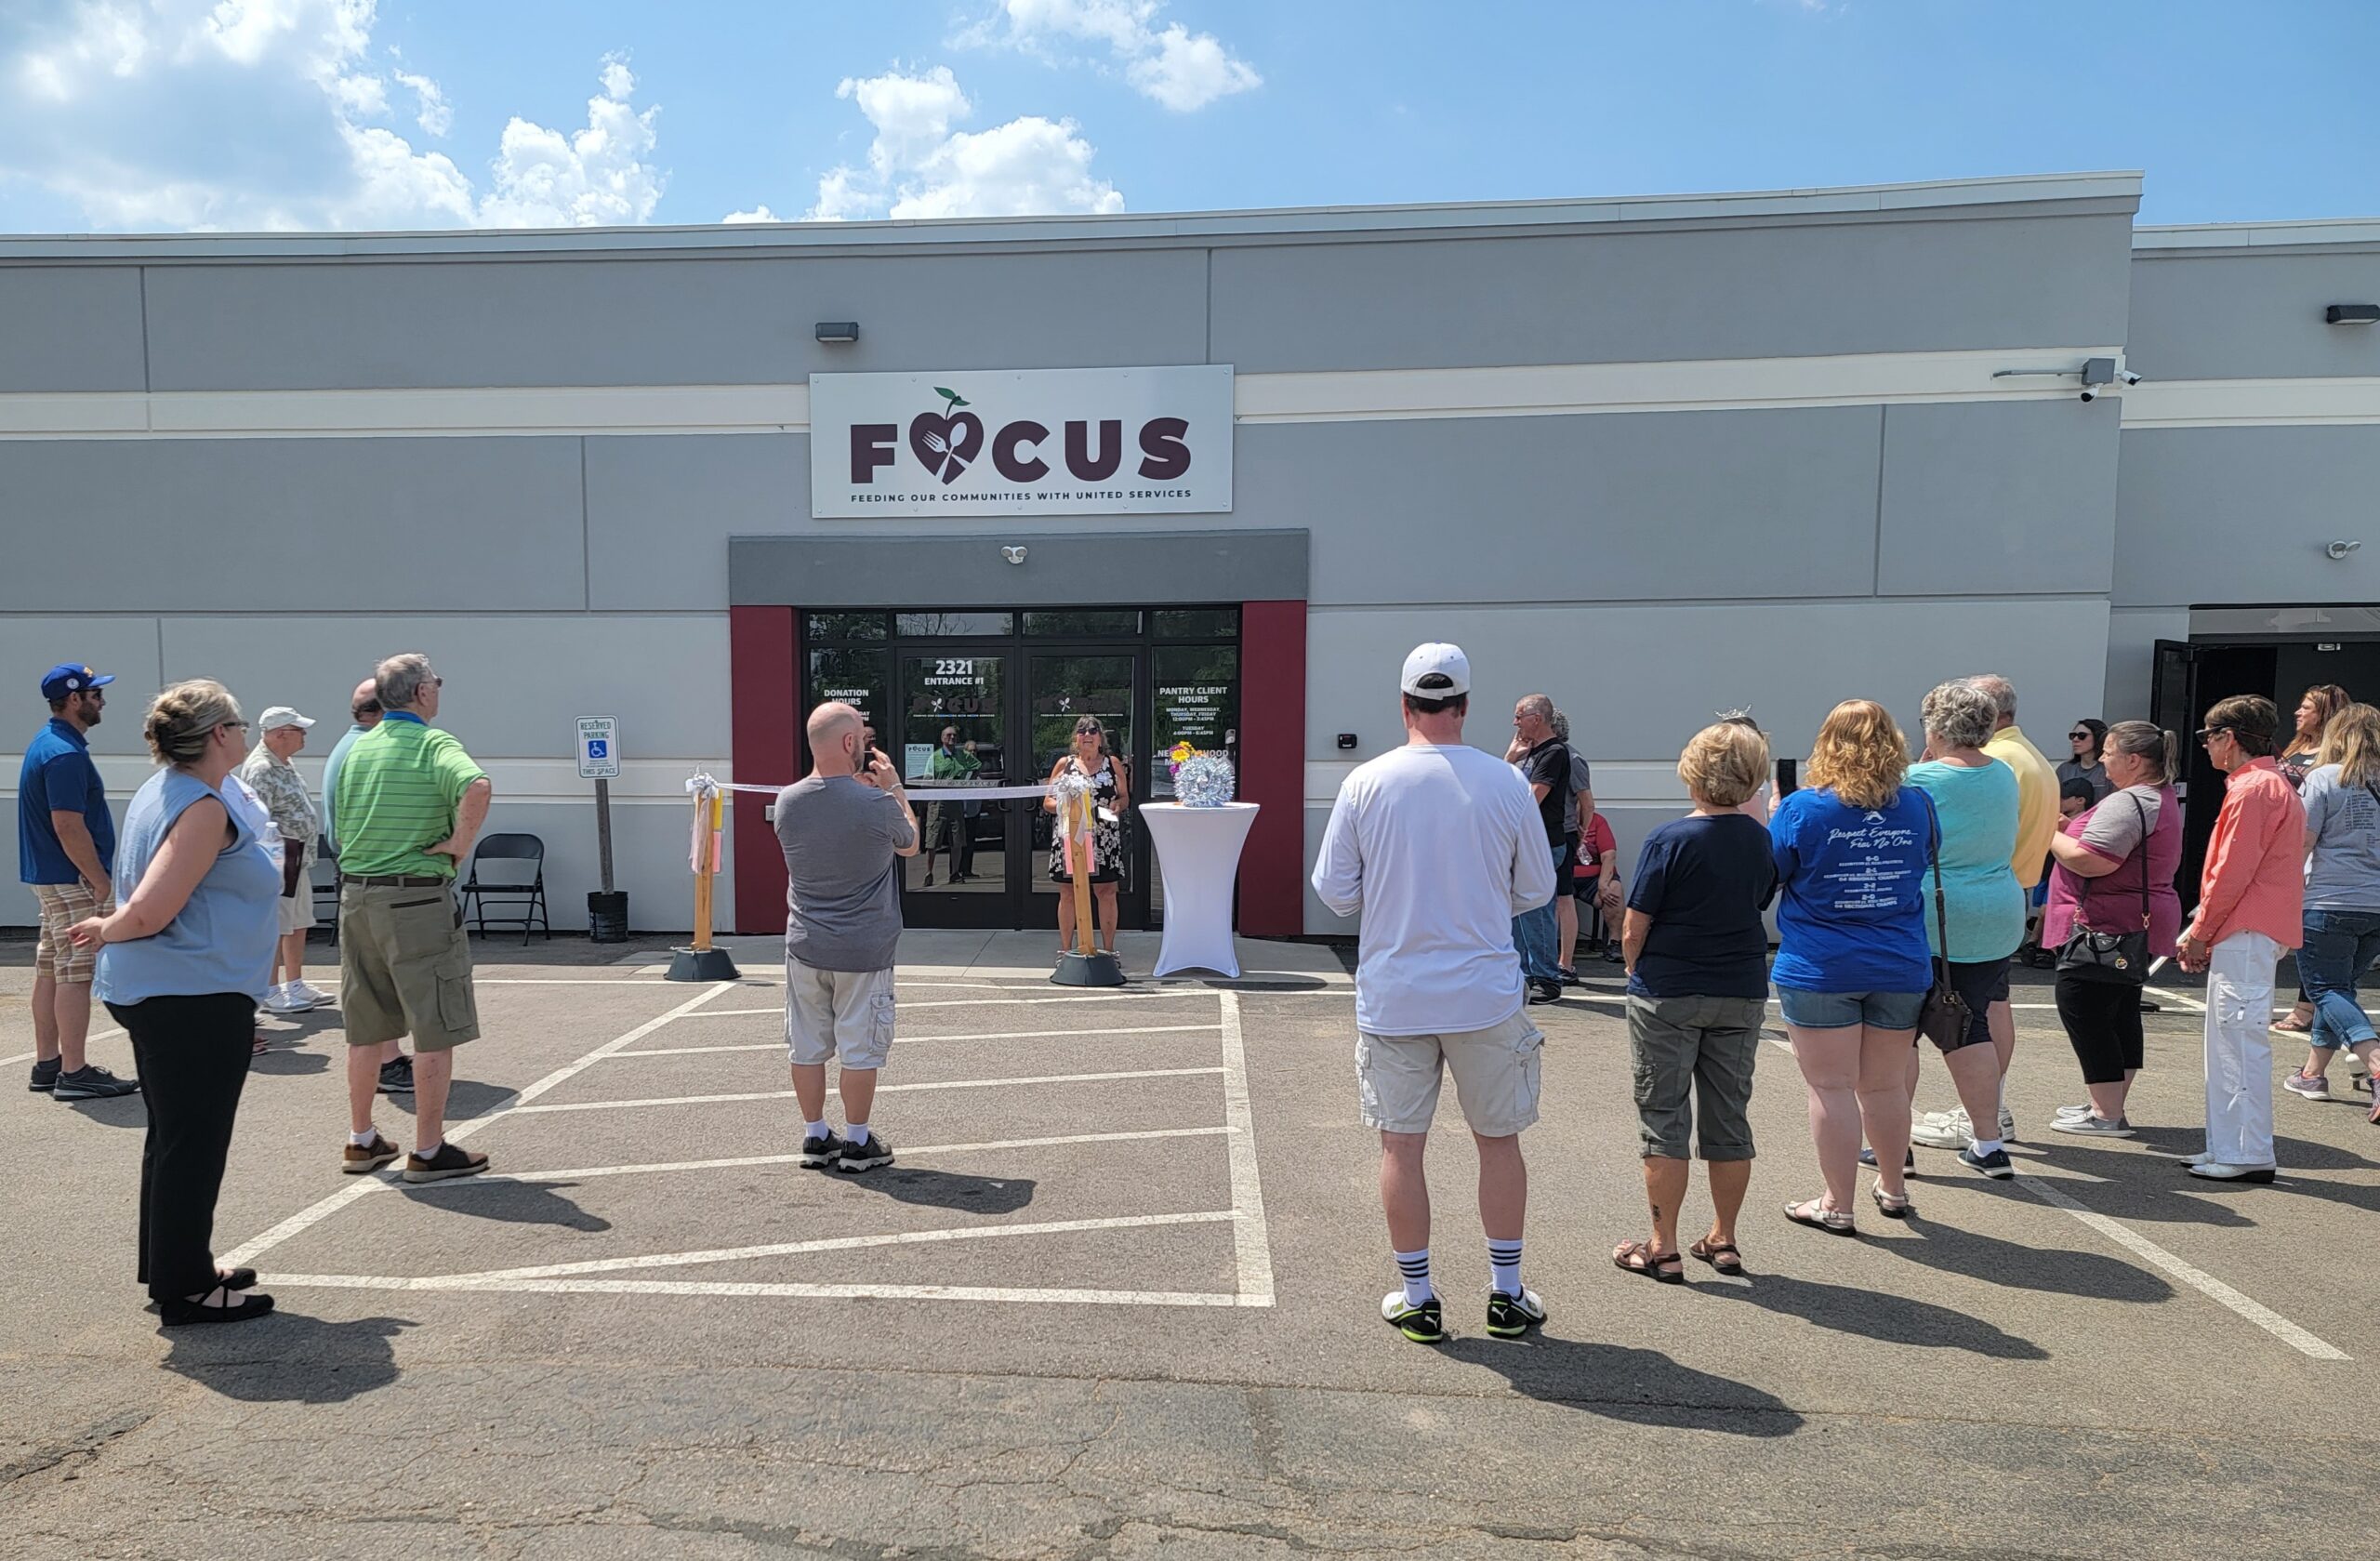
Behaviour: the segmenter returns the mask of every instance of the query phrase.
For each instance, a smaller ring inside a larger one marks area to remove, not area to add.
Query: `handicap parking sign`
[[[579,778],[606,780],[618,778],[620,773],[616,741],[616,717],[580,717],[575,721]]]

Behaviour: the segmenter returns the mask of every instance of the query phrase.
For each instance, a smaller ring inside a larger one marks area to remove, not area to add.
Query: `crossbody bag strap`
[[[2146,814],[2145,805],[2136,795],[2132,798],[2141,823],[2142,833],[2138,848],[2143,931],[2149,929],[2152,920],[2149,875],[2149,839],[2152,829]]]
[[[1921,788],[1917,788],[1924,800],[1929,817],[1929,855],[1933,884],[1933,895],[1941,957],[1946,965],[1950,963],[1949,957],[1945,899],[1941,880],[1939,855],[1941,838],[1936,808],[1932,798]]]

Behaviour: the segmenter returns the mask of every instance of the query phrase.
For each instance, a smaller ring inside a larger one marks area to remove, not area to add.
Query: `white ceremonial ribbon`
[[[1052,794],[1047,785],[998,787],[965,783],[913,781],[903,783],[905,790],[913,797],[951,798],[964,800],[1045,800]],[[706,773],[699,773],[686,780],[685,788],[692,795],[705,798],[716,792],[742,792],[774,797],[784,787],[776,785],[759,785],[720,782]],[[1097,811],[1104,821],[1117,822],[1117,816],[1104,806]]]

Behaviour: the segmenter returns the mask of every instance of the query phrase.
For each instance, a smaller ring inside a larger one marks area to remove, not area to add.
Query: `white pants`
[[[2241,931],[2212,947],[2207,979],[2204,1052],[2207,1122],[2206,1151],[2211,1160],[2221,1164],[2268,1168],[2276,1165],[2273,1141],[2271,1012],[2279,943],[2262,933]]]

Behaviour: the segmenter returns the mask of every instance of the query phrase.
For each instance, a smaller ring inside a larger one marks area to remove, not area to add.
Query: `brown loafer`
[[[466,1152],[448,1141],[428,1158],[416,1154],[406,1155],[403,1180],[409,1184],[422,1184],[475,1175],[488,1169],[489,1158],[483,1153]]]

